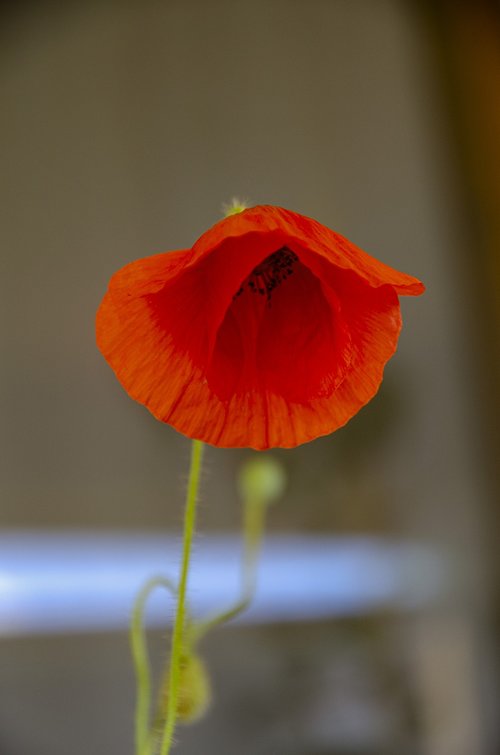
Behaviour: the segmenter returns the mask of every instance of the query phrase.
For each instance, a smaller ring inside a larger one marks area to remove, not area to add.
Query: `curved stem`
[[[202,457],[203,443],[193,439],[192,444],[189,478],[185,510],[182,563],[178,591],[177,607],[172,638],[168,695],[166,720],[161,745],[160,755],[168,755],[171,749],[177,716],[177,710],[182,654],[184,643],[186,592],[191,550],[191,545],[194,532],[196,509],[196,504]]]
[[[245,503],[244,512],[244,547],[242,585],[242,593],[240,599],[229,609],[192,626],[189,637],[190,641],[194,645],[212,629],[234,618],[248,608],[255,593],[258,560],[263,536],[267,507],[264,501],[249,498]]]
[[[137,697],[135,713],[135,749],[136,755],[150,755],[149,721],[151,702],[151,680],[149,658],[145,636],[144,623],[144,615],[146,603],[151,593],[156,587],[163,586],[175,596],[176,592],[175,585],[167,578],[156,576],[148,580],[140,590],[136,598],[133,609],[129,636],[135,671],[137,686]]]

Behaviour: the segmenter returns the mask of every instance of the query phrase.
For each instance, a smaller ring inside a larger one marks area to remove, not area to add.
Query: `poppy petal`
[[[365,279],[367,283],[375,287],[386,284],[392,285],[398,294],[407,295],[419,295],[426,289],[418,279],[398,271],[375,259],[344,237],[316,221],[312,219],[283,208],[265,205],[254,207],[228,217],[220,221],[202,235],[193,247],[193,264],[216,249],[222,243],[226,243],[231,240],[238,241],[248,234],[273,235],[280,238],[283,244],[293,248],[294,244],[315,253],[330,263],[343,269],[352,270]]]
[[[223,220],[201,236],[192,249],[156,255],[130,264],[114,275],[97,315],[97,343],[129,395],[149,408],[155,416],[185,434],[218,446],[265,448],[276,446],[291,447],[328,433],[343,425],[378,392],[385,364],[395,351],[401,326],[398,292],[417,296],[424,289],[420,282],[373,259],[342,237],[310,219],[281,208],[256,207]]]

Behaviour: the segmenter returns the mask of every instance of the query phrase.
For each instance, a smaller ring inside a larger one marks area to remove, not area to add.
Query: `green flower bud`
[[[241,468],[238,482],[241,495],[245,501],[253,500],[260,501],[267,504],[272,502],[283,494],[286,484],[286,475],[283,466],[275,459],[270,456],[257,456],[245,463]]]
[[[205,664],[198,655],[191,653],[182,657],[180,673],[177,706],[177,715],[179,723],[189,724],[202,718],[208,710],[211,700],[211,686],[209,676]],[[164,715],[167,709],[168,693],[168,672],[161,695],[162,708]]]

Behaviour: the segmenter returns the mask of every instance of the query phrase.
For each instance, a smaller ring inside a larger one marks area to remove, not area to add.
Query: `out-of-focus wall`
[[[261,0],[249,3],[232,0],[147,2],[41,3],[4,10],[0,39],[1,142],[3,146],[1,177],[2,433],[0,455],[1,525],[8,526],[151,528],[179,526],[183,483],[178,473],[188,462],[188,442],[128,399],[94,346],[94,314],[112,272],[138,256],[188,246],[221,215],[221,205],[235,194],[252,202],[277,204],[317,218],[389,264],[421,278],[428,285],[424,299],[401,302],[405,323],[397,356],[388,366],[381,394],[342,431],[290,452],[278,452],[291,477],[287,501],[272,511],[271,527],[280,531],[380,532],[419,537],[468,557],[456,574],[456,594],[430,618],[424,616],[407,631],[407,661],[425,698],[420,750],[431,755],[478,755],[489,752],[489,727],[481,701],[480,669],[488,659],[488,542],[482,517],[489,495],[478,450],[477,383],[470,356],[467,291],[455,260],[465,236],[454,190],[456,171],[440,95],[438,71],[418,15],[405,2]],[[234,529],[240,521],[234,486],[234,472],[245,452],[208,450],[200,525],[203,529]],[[15,753],[16,728],[30,713],[21,703],[5,723]],[[433,729],[425,713],[438,698],[444,709],[444,728]],[[435,667],[450,636],[452,649],[437,683],[424,671]],[[25,734],[23,755],[43,751]],[[44,753],[66,753],[51,740]],[[25,651],[12,654],[18,664]]]

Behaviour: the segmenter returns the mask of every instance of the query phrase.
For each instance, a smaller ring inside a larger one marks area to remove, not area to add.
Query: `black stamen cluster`
[[[246,290],[266,297],[267,302],[270,303],[272,294],[276,287],[278,286],[293,273],[293,266],[298,262],[298,256],[292,251],[286,247],[282,248],[271,254],[253,270],[233,297],[234,300]]]

